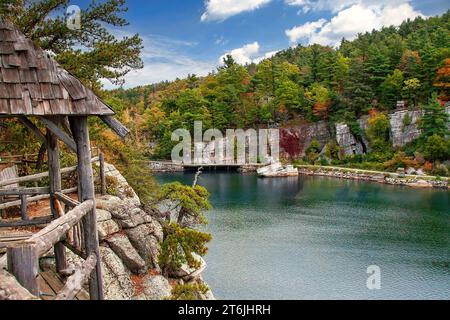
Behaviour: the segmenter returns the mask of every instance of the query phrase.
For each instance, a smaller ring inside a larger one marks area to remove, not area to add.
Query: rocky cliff
[[[202,258],[197,256],[201,266],[198,270],[192,270],[187,266],[183,266],[178,274],[167,278],[160,274],[160,268],[158,262],[158,256],[160,252],[160,245],[163,239],[163,228],[159,218],[163,215],[153,209],[143,209],[139,198],[118,170],[114,166],[107,164],[106,171],[109,181],[113,181],[115,186],[111,192],[115,194],[96,198],[98,229],[105,296],[106,300],[160,300],[170,298],[173,284],[198,283],[204,284],[201,273],[206,268],[206,264]],[[79,258],[67,250],[69,263],[76,264],[81,262]],[[213,292],[209,291],[201,297],[205,300],[214,299]],[[44,268],[49,266],[43,264]]]
[[[359,155],[370,151],[369,143],[364,136],[360,141],[353,135],[348,125],[344,123],[338,123],[333,126],[325,122],[320,122],[316,123],[304,123],[296,126],[286,127],[281,130],[281,150],[284,157],[297,159],[305,156],[306,149],[308,148],[313,140],[317,140],[322,148],[331,141],[336,141],[345,155]],[[391,140],[394,147],[402,147],[420,137],[421,133],[419,126],[419,121],[422,116],[422,112],[417,110],[415,111],[401,110],[389,115],[391,128]],[[367,131],[368,121],[368,115],[357,120],[363,132]],[[446,111],[450,115],[450,106],[446,106]]]

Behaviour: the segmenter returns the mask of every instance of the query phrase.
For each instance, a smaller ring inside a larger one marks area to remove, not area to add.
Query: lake
[[[199,182],[211,192],[211,202],[215,208],[207,214],[210,223],[206,228],[215,238],[205,259],[209,265],[203,276],[218,299],[440,299],[450,299],[450,215],[449,192],[444,190],[414,189],[365,182],[316,177],[300,177],[272,179],[261,179],[252,174],[216,173],[204,173]],[[381,290],[371,290],[367,289],[367,268],[374,265],[381,269]],[[155,175],[161,183],[175,181],[192,184],[193,174],[172,173]]]

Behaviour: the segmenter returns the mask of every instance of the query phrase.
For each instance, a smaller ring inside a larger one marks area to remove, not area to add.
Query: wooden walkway
[[[40,292],[40,298],[43,300],[54,300],[59,292],[64,288],[64,281],[56,272],[52,271],[44,271],[38,274],[38,281]],[[89,295],[85,290],[81,290],[79,294],[75,296],[75,300],[90,300]]]
[[[40,294],[40,298],[43,300],[54,300],[58,293],[63,289],[65,284],[65,280],[58,275],[55,271],[48,270],[46,271],[41,271],[38,276],[37,281],[39,286]],[[0,258],[6,251],[7,246],[12,244],[21,242],[29,239],[34,233],[28,232],[15,232],[4,232],[0,233]],[[89,300],[89,295],[84,289],[76,296],[75,300]]]

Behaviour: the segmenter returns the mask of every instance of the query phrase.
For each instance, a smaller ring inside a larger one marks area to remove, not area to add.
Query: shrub
[[[419,163],[412,157],[407,157],[404,152],[398,152],[394,157],[394,158],[384,163],[384,167],[386,170],[390,170],[394,171],[398,169],[399,168],[405,168],[409,167],[418,168],[420,167]]]
[[[368,123],[368,128],[366,133],[371,145],[374,150],[379,152],[387,150],[390,148],[390,122],[388,117],[384,114],[376,114],[369,118]]]
[[[435,134],[427,139],[421,149],[425,158],[426,159],[433,162],[436,161],[443,161],[447,160],[450,156],[450,140],[443,137]]]
[[[209,291],[209,287],[202,283],[190,283],[186,284],[178,284],[174,286],[171,293],[172,295],[170,299],[175,300],[190,301],[201,300],[201,295],[205,294]]]
[[[319,142],[317,140],[313,140],[310,145],[306,150],[306,159],[309,163],[314,164],[319,158],[321,150],[321,146]]]
[[[161,251],[159,257],[159,263],[163,271],[163,273],[167,275],[181,268],[183,264],[187,263],[192,268],[199,268],[201,263],[194,258],[193,253],[196,253],[202,256],[206,254],[208,249],[205,245],[212,240],[212,235],[188,228],[184,228],[175,223],[171,223],[164,226],[164,232],[165,238],[161,246]]]

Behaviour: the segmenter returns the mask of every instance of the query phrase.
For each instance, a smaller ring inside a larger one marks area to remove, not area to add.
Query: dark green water
[[[254,175],[218,174],[203,174],[200,181],[212,194],[211,201],[215,208],[207,215],[211,223],[207,228],[214,236],[207,258],[208,268],[204,275],[218,299],[450,299],[450,208],[448,191],[422,190],[389,186],[379,184],[336,179],[303,177],[297,178],[260,179]],[[367,268],[370,264],[381,267],[381,290],[373,291],[367,289]],[[191,185],[193,174],[161,174],[156,176],[161,182],[180,181]]]

